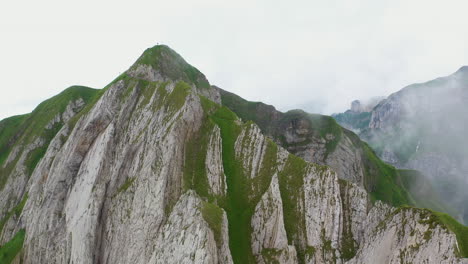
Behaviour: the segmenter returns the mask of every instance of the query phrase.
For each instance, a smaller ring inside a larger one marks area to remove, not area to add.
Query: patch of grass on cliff
[[[283,207],[283,212],[284,224],[287,235],[288,243],[290,245],[296,245],[297,254],[299,259],[299,263],[305,263],[305,254],[310,251],[299,247],[301,240],[304,236],[305,225],[304,206],[304,194],[303,190],[304,180],[304,175],[307,167],[307,163],[299,157],[289,154],[289,155],[284,168],[279,175],[279,186]]]
[[[215,123],[211,118],[211,114],[220,108],[220,106],[203,96],[198,95],[204,112],[204,114],[201,127],[192,136],[187,142],[185,146],[184,178],[184,190],[192,189],[196,191],[199,196],[207,198],[210,202],[214,202],[215,199],[221,200],[224,198],[216,195],[211,192],[207,176],[206,158],[211,135],[214,131]]]
[[[362,143],[364,170],[365,168],[364,183],[366,189],[370,194],[372,201],[379,200],[389,203],[394,206],[408,205],[412,205],[415,203],[405,188],[404,188],[399,175],[397,169],[392,166],[385,163],[378,158],[375,153],[366,143]]]
[[[184,179],[184,187],[186,190],[191,189],[195,190],[200,197],[206,197],[212,202],[215,196],[210,192],[210,188],[207,176],[206,159],[210,137],[214,127],[214,124],[206,115],[200,128],[185,145]]]
[[[0,263],[5,264],[13,263],[12,262],[20,251],[22,249],[26,233],[24,229],[21,229],[21,230],[17,232],[13,238],[8,242],[2,246],[0,248]]]
[[[295,238],[298,238],[299,229],[305,226],[304,217],[300,208],[300,204],[304,195],[303,190],[304,181],[303,176],[307,167],[307,163],[298,157],[290,154],[284,168],[279,175],[279,183],[280,191],[283,203],[284,220],[289,244],[293,244]]]
[[[25,204],[28,198],[28,193],[26,193],[20,202],[20,203],[15,206],[11,211],[7,212],[7,213],[4,218],[0,220],[0,234],[1,234],[5,225],[12,216],[14,215],[18,218],[21,214]]]
[[[242,165],[235,159],[235,142],[241,130],[241,126],[235,122],[238,120],[236,115],[226,107],[220,107],[211,117],[221,129],[222,145],[222,151],[223,163],[227,184],[227,197],[225,207],[229,221],[229,230],[230,248],[234,263],[255,263],[251,248],[251,225],[250,227],[251,216],[253,212],[247,198],[249,186],[247,184],[245,174],[244,176]]]
[[[33,172],[39,162],[44,156],[48,148],[49,144],[62,127],[62,123],[55,123],[51,129],[45,129],[43,133],[42,132],[42,137],[45,141],[45,144],[34,149],[28,153],[25,160],[26,172],[28,176],[32,175]]]
[[[22,126],[23,122],[28,118],[30,114],[23,115],[13,116],[0,121],[0,165],[2,165],[7,158],[11,150],[11,146],[14,144],[15,138],[19,136]]]
[[[143,90],[141,95],[143,96],[142,102],[141,102],[139,106],[142,107],[146,106],[150,101],[156,90],[161,84],[162,83],[156,82],[150,82],[145,80],[139,79],[137,85]]]
[[[214,237],[218,245],[220,245],[219,244],[221,240],[222,226],[223,220],[223,210],[215,204],[206,202],[202,202],[202,206],[201,210],[203,218],[207,222],[214,234]]]
[[[128,177],[130,178],[126,178],[125,182],[119,187],[114,195],[114,197],[121,193],[122,193],[128,190],[128,188],[132,185],[136,178],[134,177]]]
[[[245,157],[243,152],[237,159],[235,152],[235,143],[242,129],[247,130],[246,135],[241,143],[245,147],[249,147],[252,139],[247,136],[250,129],[254,129],[254,123],[249,123],[242,124],[235,114],[226,107],[221,107],[211,115],[212,120],[220,127],[221,131],[223,164],[226,177],[227,187],[227,196],[222,205],[226,211],[229,222],[229,229],[230,249],[235,263],[255,263],[255,259],[252,252],[251,245],[251,236],[252,232],[251,221],[255,208],[264,192],[267,191],[276,168],[277,147],[272,141],[267,139],[265,142],[267,144],[264,156],[258,173],[254,179],[251,179],[249,175],[250,171],[242,166],[242,160],[252,157]]]
[[[176,85],[171,93],[168,97],[167,102],[167,104],[173,112],[177,111],[184,105],[186,101],[186,97],[187,97],[191,89],[191,87],[185,82],[181,81],[176,84]]]
[[[197,95],[199,96],[201,105],[204,112],[206,114],[210,116],[217,110],[222,107],[209,99],[201,95]]]
[[[264,156],[261,165],[260,163],[261,168],[255,178],[249,180],[251,187],[251,194],[249,194],[251,204],[254,208],[260,201],[262,196],[268,189],[271,183],[272,177],[277,171],[277,160],[278,146],[270,139],[266,138],[266,148]],[[253,122],[252,124],[247,126],[253,126]]]
[[[340,188],[340,195],[344,206],[342,206],[343,214],[343,232],[341,240],[341,258],[344,260],[349,260],[353,258],[356,254],[358,249],[358,244],[354,239],[351,227],[351,222],[352,222],[351,218],[352,214],[350,206],[345,205],[351,205],[350,196],[345,194],[347,194],[351,184],[347,181],[342,179],[338,179],[339,184]]]

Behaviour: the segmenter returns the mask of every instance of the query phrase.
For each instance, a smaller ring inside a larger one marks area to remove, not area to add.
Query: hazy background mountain
[[[459,218],[468,221],[468,195],[466,191],[468,187],[468,140],[467,136],[468,122],[468,67],[464,66],[450,76],[439,78],[428,82],[410,85],[384,99],[370,111],[364,112],[349,110],[342,114],[333,115],[338,122],[358,132],[361,138],[368,141],[382,159],[400,168],[409,168],[419,170],[430,179],[435,188],[444,200],[459,212]]]

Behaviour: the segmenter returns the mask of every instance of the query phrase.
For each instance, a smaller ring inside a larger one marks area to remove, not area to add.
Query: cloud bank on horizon
[[[0,119],[13,115],[30,112],[37,104],[74,84],[78,84],[101,88],[129,67],[145,49],[159,43],[167,44],[183,56],[187,61],[201,70],[212,83],[252,101],[262,101],[273,105],[282,110],[301,108],[313,112],[329,114],[346,110],[352,100],[390,94],[411,83],[422,82],[452,73],[468,62],[468,22],[465,15],[468,2],[452,0],[446,1],[419,0],[411,1],[334,0],[330,1],[232,1],[228,3],[212,0],[190,1],[91,1],[67,2],[56,0],[32,1],[26,3],[10,1],[0,10],[0,32],[2,36],[0,68],[2,79],[0,103]]]

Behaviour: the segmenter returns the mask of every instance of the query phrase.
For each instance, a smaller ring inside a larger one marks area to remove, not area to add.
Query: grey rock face
[[[47,151],[45,156],[42,161],[49,164],[63,144],[63,140],[69,135],[70,129],[66,124],[50,142],[41,137],[37,137],[33,138],[31,143],[25,145],[22,140],[14,147],[2,165],[3,169],[13,166],[9,175],[2,175],[3,177],[8,176],[6,183],[6,187],[0,190],[0,219],[7,220],[2,229],[0,229],[0,244],[6,243],[13,235],[15,231],[19,228],[18,224],[19,218],[14,213],[8,220],[7,218],[8,212],[12,210],[15,206],[19,204],[22,199],[27,193],[31,184],[31,178],[27,167],[27,163],[31,156],[37,149],[46,147],[48,143]],[[59,122],[66,122],[84,107],[84,103],[83,99],[79,98],[77,100],[69,102],[64,112],[57,115],[47,123],[44,129],[49,130]]]
[[[396,96],[391,96],[387,99],[383,100],[376,108],[372,113],[371,119],[369,124],[369,128],[374,129],[386,129],[390,126],[393,127],[400,124],[401,119],[404,114],[404,108],[401,101],[399,100],[399,96],[395,95]]]
[[[263,195],[261,200],[257,205],[251,223],[253,231],[252,234],[252,251],[258,263],[268,263],[272,261],[277,261],[281,263],[297,263],[296,251],[294,246],[288,244],[288,242],[283,220],[283,206],[279,189],[278,176],[275,174],[272,179],[271,183],[267,192]],[[267,250],[274,252],[271,256],[265,256],[261,254]]]
[[[151,259],[148,263],[214,263],[232,263],[227,237],[227,219],[225,213],[223,216],[223,222],[221,248],[218,248],[215,239],[215,235],[203,218],[202,214],[200,210],[202,201],[193,191],[190,191],[182,195],[171,213],[167,222],[160,231],[155,243],[156,247]]]
[[[364,186],[364,173],[365,169],[363,165],[362,156],[361,150],[354,145],[350,138],[344,136],[337,145],[334,151],[330,154],[328,156],[326,160],[326,165],[330,166],[335,171],[336,171],[340,178],[354,182],[361,186]]]
[[[224,173],[224,169],[222,165],[222,141],[219,127],[216,125],[214,128],[209,140],[207,154],[205,164],[207,168],[207,176],[211,192],[216,195],[226,195],[227,190],[226,181],[226,177]]]
[[[153,254],[157,236],[161,227],[167,220],[165,215],[182,191],[181,178],[183,163],[183,149],[189,133],[199,126],[201,107],[196,94],[188,94],[185,104],[175,112],[164,108],[154,114],[151,110],[152,101],[164,99],[156,92],[145,107],[137,108],[143,101],[137,94],[136,88],[123,105],[119,102],[122,92],[128,87],[123,81],[119,81],[107,91],[87,116],[79,121],[71,135],[61,151],[68,154],[59,154],[49,170],[45,183],[37,182],[32,184],[29,201],[25,209],[26,228],[28,233],[26,260],[51,261],[49,254],[53,252],[56,262],[69,259],[75,262],[90,263],[97,261],[104,263],[147,263]],[[41,178],[38,171],[33,176],[38,182]],[[132,108],[140,114],[132,114],[127,111]],[[57,223],[50,227],[49,222]]]
[[[243,160],[243,166],[245,169],[245,173],[250,176],[253,180],[259,173],[266,149],[266,139],[261,133],[260,129],[256,125],[252,125],[247,129],[243,129],[237,139],[235,145],[235,153],[237,158]]]

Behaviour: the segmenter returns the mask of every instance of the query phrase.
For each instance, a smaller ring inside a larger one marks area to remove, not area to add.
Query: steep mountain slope
[[[66,107],[60,107],[35,130],[35,135],[19,128],[35,123],[31,120],[23,124],[23,117],[2,121],[2,134],[7,135],[2,168],[12,167],[13,174],[8,173],[1,193],[12,197],[0,207],[4,227],[1,234],[0,260],[4,262],[25,263],[342,263],[374,263],[382,259],[395,263],[401,260],[408,262],[467,263],[460,256],[468,256],[467,244],[463,236],[467,229],[449,218],[427,210],[412,208],[394,208],[379,201],[371,202],[371,195],[358,185],[338,178],[337,173],[328,167],[307,162],[284,149],[263,134],[255,122],[244,122],[221,102],[219,91],[211,87],[203,74],[188,64],[176,53],[166,46],[156,46],[144,52],[134,65],[105,88],[87,97],[57,98],[65,100]],[[46,151],[27,176],[26,159],[14,158],[35,148],[32,142],[45,140],[50,123],[61,125],[48,142]],[[389,193],[388,201],[394,201],[394,195]],[[32,141],[19,140],[31,137]],[[377,246],[380,254],[375,256]]]
[[[362,115],[371,116],[367,121],[353,117],[349,112],[335,116],[338,122],[342,122],[354,128],[361,130],[360,137],[367,141],[376,151],[381,158],[397,167],[415,169],[420,171],[429,178],[435,189],[445,202],[455,208],[460,219],[468,220],[467,194],[465,190],[468,185],[468,142],[465,136],[468,125],[468,117],[466,113],[466,106],[468,102],[468,67],[463,67],[454,74],[424,83],[411,85],[391,95],[386,99],[382,101],[370,112]]]

